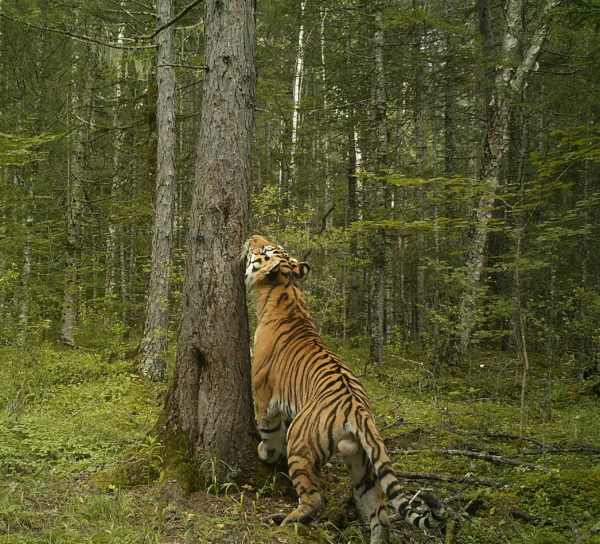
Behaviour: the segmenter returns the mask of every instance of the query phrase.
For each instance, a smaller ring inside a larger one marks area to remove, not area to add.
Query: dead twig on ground
[[[572,544],[581,544],[592,536],[600,531],[600,521],[596,522],[591,528],[581,535],[576,536],[575,540],[572,540]]]
[[[398,417],[393,421],[382,426],[381,426],[379,430],[381,431],[400,425],[404,423],[404,418],[402,417]]]
[[[471,458],[479,459],[491,462],[496,462],[516,466],[520,466],[536,470],[547,470],[547,468],[542,465],[521,461],[503,456],[481,452],[477,452],[465,450],[451,449],[431,449],[429,450],[394,450],[389,453],[393,455],[413,455],[425,453],[434,453],[453,456],[465,456]]]
[[[591,445],[581,445],[568,448],[557,448],[538,450],[527,451],[522,453],[522,455],[539,455],[550,454],[573,453],[583,453],[600,454],[600,447],[595,446]]]
[[[581,452],[600,453],[600,447],[592,444],[576,444],[570,447],[565,447],[554,444],[545,443],[537,439],[530,437],[514,435],[515,434],[496,432],[481,432],[480,435],[485,437],[494,438],[517,440],[528,442],[538,446],[542,449],[523,453],[523,455],[531,455],[551,453],[576,453]],[[473,434],[465,432],[463,433],[455,429],[448,429],[458,434]]]
[[[409,431],[388,436],[384,437],[384,442],[406,438],[415,435],[425,434],[427,432],[423,428],[419,427]],[[383,430],[389,427],[385,426],[380,429]]]
[[[526,441],[537,445],[541,447],[548,447],[544,443],[536,439],[530,437],[520,436],[508,433],[492,432],[482,432],[481,434],[486,437],[495,438],[505,438],[513,440],[517,440]]]
[[[499,487],[507,484],[503,481],[497,481],[486,479],[477,478],[469,476],[464,476],[441,474],[424,472],[402,471],[395,471],[395,476],[402,479],[419,480],[431,480],[456,483],[472,485],[480,485],[494,487]]]

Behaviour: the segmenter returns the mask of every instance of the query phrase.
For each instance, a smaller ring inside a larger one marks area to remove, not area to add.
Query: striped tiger
[[[322,504],[317,485],[317,472],[338,451],[349,469],[356,495],[371,527],[371,544],[389,543],[389,522],[384,503],[385,495],[404,520],[422,529],[436,527],[442,520],[444,509],[440,499],[432,493],[420,493],[429,511],[422,514],[411,508],[411,498],[405,495],[395,475],[383,441],[377,429],[365,390],[349,368],[327,348],[311,320],[297,282],[311,270],[308,264],[291,258],[281,246],[255,234],[246,244],[243,251],[246,261],[245,282],[255,299],[258,320],[255,334],[252,370],[256,417],[261,440],[258,449],[259,459],[271,465],[287,455],[289,475],[299,497],[299,505],[281,523],[310,522]]]

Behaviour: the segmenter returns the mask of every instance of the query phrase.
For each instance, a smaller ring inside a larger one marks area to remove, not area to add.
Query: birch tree
[[[306,4],[306,0],[300,0],[300,24],[298,33],[296,63],[294,68],[293,91],[292,128],[291,139],[290,170],[290,177],[293,184],[296,180],[298,137],[298,128],[300,116],[300,104],[301,98],[304,66],[305,42],[304,16]]]
[[[450,357],[454,358],[467,352],[473,329],[485,259],[486,246],[494,204],[501,183],[503,161],[507,154],[509,145],[509,128],[513,102],[519,98],[522,93],[531,73],[535,70],[535,65],[549,31],[552,10],[559,4],[561,0],[546,0],[539,14],[535,30],[528,44],[523,43],[522,21],[524,5],[524,0],[507,0],[505,4],[505,16],[506,22],[491,95],[487,110],[486,128],[479,177],[483,188],[474,212],[473,226],[465,262],[465,273],[464,288],[459,305],[458,330],[454,344],[451,348]],[[484,36],[484,44],[488,43],[489,38]]]

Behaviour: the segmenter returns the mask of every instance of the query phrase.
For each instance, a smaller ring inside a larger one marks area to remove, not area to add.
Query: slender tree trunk
[[[407,238],[404,236],[400,236],[398,240],[398,249],[399,261],[398,265],[399,271],[399,286],[398,286],[402,320],[402,341],[405,343],[409,337],[411,330],[411,320],[410,303],[406,293],[406,256]]]
[[[23,262],[21,272],[21,288],[19,304],[19,343],[25,346],[28,340],[30,324],[32,263],[32,229],[35,222],[36,206],[35,189],[39,171],[38,164],[34,163],[25,168],[25,174],[28,179],[23,188],[28,197],[23,201],[23,226],[25,230],[25,239],[23,249]],[[46,53],[46,33],[40,30],[36,38],[35,70],[41,82],[45,80],[43,76],[45,69],[43,63]],[[33,127],[36,133],[42,132],[42,125],[38,116],[42,106],[43,89],[38,88],[35,95],[34,106],[34,122]],[[45,26],[48,8],[44,3],[40,8],[39,18],[41,26]]]
[[[329,210],[335,207],[334,181],[335,179],[331,172],[331,165],[332,157],[329,132],[323,130],[323,139],[319,141],[323,147],[323,152],[325,160],[324,168],[325,186],[325,211]],[[320,12],[319,23],[320,53],[320,77],[321,81],[320,92],[322,95],[322,106],[324,111],[327,111],[329,107],[328,98],[326,65],[325,50],[325,38],[326,30],[325,21],[326,11]],[[333,225],[333,213],[327,215],[325,222],[325,227],[328,231]]]
[[[122,96],[123,61],[121,60],[117,65],[117,71],[116,75],[117,81],[115,88],[115,103],[113,111],[113,130],[115,131],[113,155],[113,172],[111,184],[110,198],[110,202],[109,206],[110,212],[107,229],[106,244],[106,256],[105,297],[112,297],[115,293],[116,286],[117,228],[117,216],[115,212],[115,208],[116,202],[122,182],[122,152],[124,133],[119,127],[122,122],[121,116],[122,112],[121,104]],[[117,42],[120,46],[124,40],[124,28],[122,25],[117,36]]]
[[[124,333],[124,339],[127,340],[133,325],[132,310],[132,303],[134,303],[134,298],[133,279],[135,271],[134,266],[134,254],[133,233],[131,227],[123,231],[119,239],[120,286],[120,297],[122,309],[121,317]]]
[[[23,263],[21,273],[21,288],[19,310],[19,341],[21,345],[25,345],[27,341],[30,317],[30,290],[32,267],[32,263],[31,230],[34,222],[33,215],[28,215],[24,222],[25,234],[25,241],[23,249]],[[30,202],[34,202],[32,197]]]
[[[373,37],[374,59],[374,120],[376,143],[375,141],[374,166],[377,177],[386,175],[388,167],[388,145],[387,102],[385,84],[384,47],[385,43],[383,20],[383,14],[380,7],[376,7],[374,13],[374,22],[375,26]],[[373,234],[371,242],[370,298],[371,308],[370,314],[371,336],[370,359],[377,364],[382,364],[384,360],[383,349],[385,333],[385,294],[386,238],[384,229],[378,228]],[[375,220],[386,207],[386,190],[384,181],[376,179],[372,188],[372,207]]]
[[[456,91],[454,59],[454,44],[455,40],[450,34],[445,41],[445,45],[447,52],[447,60],[445,64],[444,91],[444,174],[447,178],[453,176],[456,170],[455,160],[456,154],[456,125],[455,121],[456,103]],[[448,5],[447,12],[449,18],[452,17],[452,9]]]
[[[194,458],[217,457],[232,467],[239,467],[248,462],[253,435],[248,319],[246,310],[243,268],[239,255],[245,238],[249,213],[250,149],[255,101],[255,5],[253,0],[207,0],[205,6],[205,61],[207,68],[203,84],[203,103],[198,148],[198,157],[188,233],[182,315],[174,380],[169,392],[165,408],[166,441],[175,436],[186,442]]]
[[[526,406],[527,384],[529,369],[529,362],[525,330],[525,320],[523,314],[522,301],[521,262],[522,230],[522,226],[516,227],[516,248],[514,277],[515,283],[515,320],[514,324],[516,345],[518,348],[519,358],[521,359],[522,367],[520,402],[519,436],[523,435],[525,420]]]
[[[174,28],[171,26],[158,33],[157,68],[157,161],[151,268],[150,280],[146,304],[144,333],[141,343],[141,359],[139,367],[141,373],[152,379],[161,379],[165,374],[168,338],[170,286],[173,234],[173,220],[175,200],[175,163],[176,141],[175,108]],[[173,7],[172,0],[157,0],[157,25],[162,26],[173,18]]]
[[[74,70],[72,82],[71,111],[71,124],[78,127],[73,133],[73,153],[69,160],[70,164],[67,176],[66,249],[63,296],[59,342],[70,347],[76,346],[74,338],[77,316],[78,280],[78,270],[80,261],[83,223],[84,194],[83,187],[88,138],[86,118],[90,112],[86,102],[90,100],[90,80],[88,76],[84,83],[84,89],[81,88],[82,82],[80,77],[83,72],[81,64],[85,56],[85,49],[81,56],[76,55],[74,59]]]
[[[495,54],[495,38],[493,30],[491,10],[491,0],[476,0],[476,7],[479,32],[481,39],[482,52],[484,56],[484,68],[482,76],[483,86],[483,90],[482,94],[486,111],[491,101],[495,70],[492,63],[492,60]]]
[[[581,245],[580,286],[582,294],[592,287],[587,284],[590,276],[594,276],[589,272],[591,257],[591,239],[593,235],[586,233],[582,236]],[[591,224],[591,218],[592,206],[589,199],[590,193],[590,175],[589,171],[585,171],[583,175],[583,196],[585,204],[584,211],[584,225]],[[587,334],[579,333],[579,352],[578,356],[581,360],[594,359],[593,350],[590,348],[591,340]],[[588,311],[586,297],[581,295],[579,310],[579,319],[581,323],[585,323]],[[597,361],[596,366],[600,374],[600,361]]]
[[[396,233],[387,233],[385,239],[385,257],[387,268],[384,279],[384,342],[387,346],[393,344],[395,340],[395,326],[397,322],[397,301],[395,297],[397,285],[396,286],[397,266],[392,267],[390,263],[398,263],[398,256],[396,250],[398,237]],[[394,217],[396,207],[395,192],[395,188],[387,187],[388,196],[386,199],[386,206],[389,211],[389,216]]]
[[[511,112],[511,101],[520,96],[538,57],[549,29],[549,13],[558,4],[560,0],[546,0],[536,29],[526,50],[519,61],[517,57],[520,46],[520,28],[523,9],[523,0],[506,0],[506,25],[498,67],[487,113],[486,130],[480,171],[479,175],[483,188],[474,216],[472,234],[465,264],[465,288],[460,301],[457,338],[450,354],[451,359],[463,355],[467,352],[475,322],[475,316],[481,288],[481,278],[485,262],[485,252],[495,199],[501,183],[501,172],[503,160],[509,149],[509,128]]]
[[[298,34],[296,62],[295,64],[293,86],[293,103],[291,144],[290,165],[290,180],[292,184],[296,182],[298,135],[298,129],[300,114],[300,105],[304,68],[304,44],[305,40],[304,33],[304,16],[306,4],[306,0],[300,0],[300,25]]]
[[[7,268],[7,258],[4,252],[0,252],[0,322],[3,323],[8,320],[6,319],[7,307],[7,296],[8,292],[7,285],[5,285],[4,278]],[[0,239],[4,239],[6,235],[8,222],[6,212],[7,208],[6,203],[5,191],[0,191],[1,198],[0,199]],[[7,181],[9,172],[7,168],[0,168],[0,184],[3,188],[8,186],[9,182]],[[0,32],[0,39],[1,37],[1,30]]]
[[[447,78],[444,84],[444,174],[447,178],[453,176],[456,170],[455,163],[456,150],[455,125],[454,119],[455,115],[455,108],[456,100],[453,85]]]
[[[104,293],[107,300],[114,296],[116,283],[115,279],[116,248],[116,242],[117,234],[116,221],[117,217],[116,214],[111,212],[108,222],[107,228],[106,243],[105,279],[104,288]],[[116,191],[111,190],[111,201],[116,192]]]
[[[353,124],[349,121],[347,135],[347,226],[358,220],[357,168],[358,170],[355,131]],[[353,335],[358,333],[357,325],[360,309],[360,282],[358,274],[350,273],[348,282],[347,325],[348,333]],[[351,234],[349,242],[350,255],[356,255],[358,250],[358,242],[355,234]]]
[[[426,68],[425,63],[421,61],[424,35],[420,25],[414,25],[413,34],[414,43],[413,48],[416,67],[412,80],[413,84],[413,112],[414,134],[416,153],[417,171],[423,172],[428,167],[428,149],[426,125],[426,111],[423,91],[425,87],[423,76]],[[415,298],[416,306],[415,310],[416,314],[415,325],[419,346],[423,348],[425,335],[427,331],[427,290],[425,256],[426,235],[419,231],[416,235],[416,287]],[[424,220],[426,215],[425,209],[426,201],[423,191],[419,191],[417,195],[417,206],[420,220]],[[424,8],[423,3],[419,1],[413,0],[412,5],[415,10]]]
[[[465,264],[465,289],[462,295],[460,303],[458,325],[458,334],[453,356],[461,356],[467,353],[472,331],[475,323],[475,316],[481,288],[481,278],[485,262],[485,252],[488,236],[489,224],[492,217],[494,203],[500,183],[502,160],[508,149],[508,131],[510,111],[508,102],[508,98],[504,92],[494,92],[493,101],[489,109],[480,178],[483,188],[474,215],[470,244]]]

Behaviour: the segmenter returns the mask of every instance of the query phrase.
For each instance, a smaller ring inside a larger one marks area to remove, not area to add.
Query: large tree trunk
[[[174,28],[171,26],[158,33],[157,68],[157,155],[156,188],[152,247],[151,272],[146,304],[144,333],[140,347],[141,351],[140,372],[152,379],[161,379],[165,374],[168,342],[169,308],[173,229],[173,218],[175,202],[175,152],[176,148],[175,105]],[[160,28],[174,17],[172,0],[157,0],[157,23]]]
[[[530,74],[533,70],[549,29],[549,13],[558,4],[560,0],[546,0],[541,12],[536,29],[527,48],[522,57],[518,60],[518,54],[522,32],[520,27],[523,13],[523,0],[506,0],[506,26],[493,89],[487,111],[486,130],[480,171],[479,175],[483,188],[474,216],[472,233],[465,265],[465,288],[460,299],[457,336],[449,354],[451,358],[459,357],[467,352],[475,322],[475,315],[481,287],[481,277],[485,262],[485,252],[495,199],[501,183],[501,172],[503,160],[508,151],[511,110],[511,101],[520,96]]]
[[[254,55],[255,25],[253,0],[207,0],[205,11],[205,56],[206,70],[196,172],[188,234],[181,327],[179,333],[175,377],[167,398],[165,417],[166,441],[175,438],[181,444],[182,438],[196,459],[209,457],[224,460],[230,467],[241,466],[247,461],[253,439],[253,413],[250,380],[249,336],[242,263],[239,258],[246,231],[249,212],[250,149],[255,99],[255,59]]]

